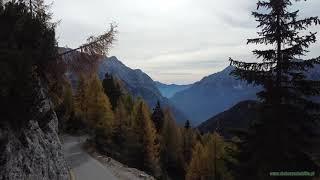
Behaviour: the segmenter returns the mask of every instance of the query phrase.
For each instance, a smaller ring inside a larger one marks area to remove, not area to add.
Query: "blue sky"
[[[55,21],[61,20],[57,30],[57,36],[60,46],[75,47],[84,42],[89,35],[97,35],[105,30],[111,22],[117,22],[119,34],[115,43],[109,54],[115,56],[131,68],[141,69],[154,79],[162,82],[184,84],[191,83],[199,80],[203,77],[224,69],[228,64],[228,57],[250,61],[254,60],[251,51],[257,47],[250,45],[246,45],[246,39],[256,37],[256,23],[250,12],[256,9],[256,0],[89,0],[55,0],[51,8]],[[293,9],[300,9],[301,17],[312,16],[320,16],[320,0],[309,0],[296,3]],[[310,47],[309,57],[320,55],[320,43],[318,42]],[[320,32],[320,26],[311,29]],[[53,0],[45,0],[49,3]]]

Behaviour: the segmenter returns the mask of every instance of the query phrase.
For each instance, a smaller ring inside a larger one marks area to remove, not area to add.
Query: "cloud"
[[[61,20],[57,33],[59,40],[59,45],[64,46],[75,47],[84,42],[87,37],[105,31],[109,23],[115,21],[119,26],[118,40],[110,52],[110,55],[115,55],[126,64],[131,67],[141,69],[149,74],[153,79],[165,82],[176,83],[187,83],[196,81],[207,75],[214,73],[228,66],[228,57],[249,61],[255,60],[250,51],[258,47],[246,45],[246,39],[256,37],[256,23],[250,12],[256,10],[256,0],[250,0],[137,0],[59,0],[55,0],[52,9],[54,16],[54,20]],[[292,9],[301,9],[301,16],[319,16],[320,0],[309,0],[306,2],[302,1],[295,4]],[[309,56],[316,56],[320,46],[318,42],[310,48]]]

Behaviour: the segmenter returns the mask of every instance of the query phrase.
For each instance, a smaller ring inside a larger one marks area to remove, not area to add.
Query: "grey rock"
[[[37,96],[33,107],[31,107],[33,118],[28,121],[27,125],[18,131],[13,129],[8,125],[0,126],[0,180],[65,180],[69,179],[69,171],[62,152],[62,148],[58,133],[58,119],[53,109],[53,105],[47,96],[47,93],[39,80],[36,88],[35,89]]]

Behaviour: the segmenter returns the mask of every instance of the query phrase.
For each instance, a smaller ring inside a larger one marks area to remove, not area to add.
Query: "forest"
[[[252,51],[259,61],[252,63],[229,59],[231,65],[236,68],[230,74],[251,84],[263,86],[263,90],[257,94],[259,101],[256,118],[247,129],[240,129],[232,131],[233,136],[228,138],[219,134],[219,126],[213,132],[203,133],[186,120],[184,125],[178,124],[170,108],[166,108],[158,101],[155,107],[150,107],[142,98],[131,95],[126,89],[122,80],[108,73],[101,80],[97,74],[99,58],[107,55],[118,34],[116,25],[112,24],[105,34],[89,37],[87,41],[75,49],[58,48],[55,31],[57,24],[53,23],[47,6],[40,0],[29,1],[0,1],[0,112],[1,116],[0,127],[11,127],[17,136],[22,137],[22,130],[28,126],[28,120],[34,118],[35,99],[37,95],[36,89],[40,86],[47,91],[59,121],[59,133],[80,134],[87,134],[91,137],[87,143],[99,153],[111,157],[124,164],[144,171],[158,179],[215,180],[223,180],[308,179],[317,180],[320,175],[320,127],[319,104],[311,99],[320,95],[320,80],[308,80],[304,74],[316,64],[320,64],[320,57],[302,60],[310,45],[316,42],[316,32],[304,33],[309,27],[320,24],[318,17],[299,18],[299,11],[291,11],[290,7],[296,2],[292,0],[270,0],[258,1],[257,8],[252,14],[258,23],[258,36],[246,42],[263,48]],[[0,165],[5,161],[0,158]],[[4,143],[0,137],[0,144]]]

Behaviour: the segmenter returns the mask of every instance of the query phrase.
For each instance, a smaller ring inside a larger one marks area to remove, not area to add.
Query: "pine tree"
[[[164,119],[164,114],[161,108],[160,103],[158,100],[157,103],[156,107],[155,107],[152,115],[152,119],[155,125],[157,132],[160,132],[162,128]]]
[[[262,58],[262,62],[256,63],[248,63],[237,61],[230,59],[231,63],[237,69],[232,73],[239,78],[247,81],[256,85],[262,85],[265,89],[257,94],[262,101],[260,112],[260,119],[252,124],[248,133],[245,133],[241,136],[242,140],[239,147],[242,152],[239,155],[240,166],[238,174],[240,175],[239,179],[277,179],[274,177],[270,177],[269,173],[273,171],[301,171],[301,169],[307,169],[311,171],[315,171],[319,169],[319,165],[314,160],[313,154],[315,150],[313,147],[319,146],[319,141],[314,141],[317,137],[314,127],[318,127],[319,114],[317,112],[319,105],[312,101],[308,97],[320,95],[320,90],[319,81],[306,79],[305,73],[317,63],[320,63],[320,57],[307,60],[300,60],[296,58],[305,55],[310,44],[316,42],[316,33],[311,33],[304,35],[300,35],[301,31],[314,24],[316,25],[320,23],[318,17],[311,17],[303,19],[298,19],[298,11],[289,12],[293,0],[269,0],[257,2],[258,10],[263,8],[267,11],[259,11],[251,13],[259,23],[258,27],[263,29],[258,34],[259,38],[249,39],[247,43],[263,44],[269,47],[276,47],[266,50],[254,50],[253,53],[258,58]]]
[[[184,128],[186,129],[190,129],[191,125],[190,126],[190,121],[188,119],[185,123]]]

